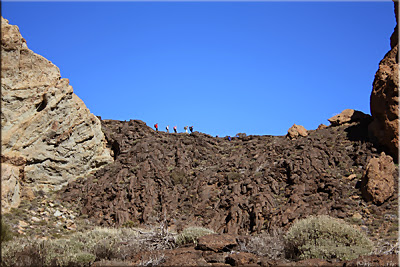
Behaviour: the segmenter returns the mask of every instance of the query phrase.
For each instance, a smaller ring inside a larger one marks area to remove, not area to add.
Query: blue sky
[[[389,39],[395,25],[394,10],[392,1],[370,2],[177,2],[19,2],[2,1],[2,14],[10,23],[18,26],[30,49],[51,61],[60,68],[61,76],[69,79],[74,91],[85,103],[92,113],[106,119],[128,120],[139,119],[151,126],[158,122],[162,131],[166,125],[177,125],[180,132],[185,125],[193,125],[194,129],[208,134],[223,136],[239,133],[262,135],[284,135],[294,123],[302,125],[309,130],[317,128],[320,123],[329,124],[327,119],[347,108],[357,109],[370,114],[369,101],[374,76],[380,61],[390,48]]]

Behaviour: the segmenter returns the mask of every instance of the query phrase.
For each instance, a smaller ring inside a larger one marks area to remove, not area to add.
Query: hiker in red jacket
[[[158,124],[157,122],[154,126],[156,130],[157,132],[158,130]]]
[[[173,128],[175,133],[177,133],[177,126],[174,126]]]

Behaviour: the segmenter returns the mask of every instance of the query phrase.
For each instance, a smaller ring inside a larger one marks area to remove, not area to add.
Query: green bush
[[[210,234],[214,234],[215,232],[209,229],[201,227],[188,227],[183,230],[180,234],[176,236],[175,241],[177,245],[182,245],[194,243],[195,244],[197,243],[197,239],[202,236]]]
[[[305,219],[300,220],[294,223],[285,236],[285,248],[287,256],[292,258],[303,259],[317,258],[322,259],[331,259],[336,258],[342,260],[351,260],[357,258],[358,256],[367,254],[372,251],[373,245],[371,241],[361,232],[343,221],[327,216],[323,215],[321,216],[311,216]]]
[[[9,241],[13,238],[13,234],[8,224],[6,224],[2,219],[1,221],[1,242]]]

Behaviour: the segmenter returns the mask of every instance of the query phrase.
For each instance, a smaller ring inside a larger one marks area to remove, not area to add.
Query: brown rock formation
[[[398,94],[399,82],[398,29],[397,25],[391,37],[391,49],[384,57],[380,63],[378,71],[376,72],[373,84],[373,88],[370,99],[370,107],[373,121],[369,127],[370,134],[377,142],[385,147],[387,152],[394,158],[395,162],[398,162],[399,144],[399,96]],[[395,2],[395,7],[396,21],[398,21],[398,2]]]
[[[209,234],[211,235],[207,235],[200,237],[199,237],[196,249],[198,249],[208,251],[220,252],[225,251],[229,251],[238,246],[237,242],[235,237],[231,235],[227,234]]]
[[[302,136],[304,137],[308,135],[307,131],[303,126],[294,124],[288,131],[287,136],[288,137],[291,139],[297,138],[298,136]]]
[[[363,197],[368,201],[372,201],[376,204],[381,204],[391,197],[394,192],[396,172],[395,166],[391,157],[386,155],[383,151],[379,158],[374,158],[370,159],[366,169],[362,183],[362,188]]]
[[[21,35],[17,26],[10,25],[6,19],[2,18],[1,23],[1,77],[2,103],[1,124],[2,138],[1,143],[3,155],[11,155],[17,153],[27,161],[24,171],[26,181],[44,188],[62,185],[70,179],[82,176],[105,164],[112,162],[112,158],[109,151],[106,147],[106,141],[98,118],[92,115],[80,98],[74,94],[68,80],[60,77],[59,69],[48,60],[28,49],[25,39]]]
[[[363,112],[351,109],[345,109],[339,114],[334,116],[327,120],[331,123],[332,126],[336,126],[341,125],[345,123],[347,123],[359,121],[364,119],[368,119],[370,116],[366,114],[363,113]]]

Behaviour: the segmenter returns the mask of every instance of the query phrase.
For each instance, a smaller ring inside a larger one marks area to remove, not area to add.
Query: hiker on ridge
[[[177,133],[177,126],[174,126],[173,128],[175,133]]]
[[[185,126],[184,129],[186,133],[188,133],[187,128],[188,130],[188,126]]]
[[[157,122],[154,126],[156,130],[157,132],[158,130],[158,124]]]
[[[192,134],[193,132],[193,126],[190,126],[189,129]]]
[[[166,128],[167,133],[169,133],[169,125],[167,125]]]

